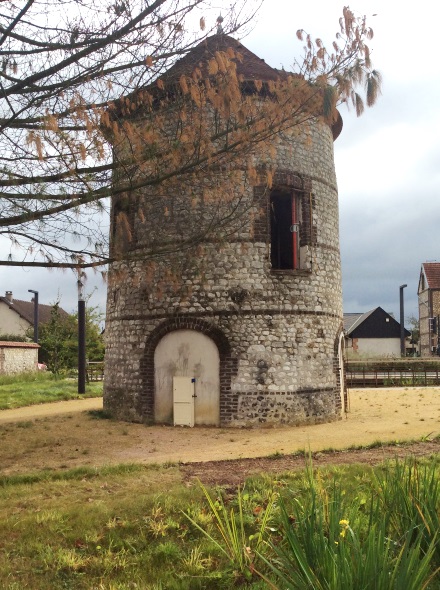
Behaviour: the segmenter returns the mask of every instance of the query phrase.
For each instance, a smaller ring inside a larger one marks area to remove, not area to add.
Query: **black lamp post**
[[[404,357],[405,355],[405,338],[404,315],[404,298],[403,289],[408,286],[406,284],[399,286],[400,296],[400,342],[401,356]]]
[[[83,284],[79,275],[77,283],[78,289],[78,394],[85,394],[86,380],[86,349],[85,326],[86,325],[85,302],[83,292]]]
[[[28,292],[30,292],[34,294],[34,300],[33,298],[34,306],[34,342],[38,344],[38,334],[39,312],[39,303],[38,301],[39,297],[39,293],[38,291],[29,289]]]

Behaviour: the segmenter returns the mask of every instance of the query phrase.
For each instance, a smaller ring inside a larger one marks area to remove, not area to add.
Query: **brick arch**
[[[344,374],[341,375],[339,354],[339,346],[340,340],[343,335],[343,329],[342,324],[338,330],[334,342],[334,359],[333,361],[334,371],[336,375],[336,388],[337,394],[335,398],[336,404],[337,409],[347,412],[348,404],[348,398],[345,375],[345,365],[343,358],[342,363],[344,368],[343,371]],[[343,407],[341,407],[342,403],[339,393],[341,390],[343,387]]]
[[[273,175],[272,184],[273,187],[282,186],[288,187],[300,192],[312,192],[312,183],[311,178],[307,175],[291,170],[278,168]]]
[[[179,316],[164,321],[151,332],[147,340],[143,358],[141,362],[140,373],[142,381],[142,391],[139,403],[139,411],[146,421],[154,422],[155,373],[154,358],[156,348],[162,338],[171,332],[179,330],[194,330],[207,336],[216,344],[219,353],[220,369],[220,425],[227,424],[236,413],[237,409],[237,397],[231,393],[231,379],[237,372],[238,360],[232,356],[230,344],[226,336],[217,326],[199,318]]]

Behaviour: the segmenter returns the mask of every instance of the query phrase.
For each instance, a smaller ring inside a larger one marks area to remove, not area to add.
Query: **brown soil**
[[[334,423],[299,427],[259,428],[244,429],[196,427],[192,429],[166,426],[149,426],[104,420],[92,412],[102,408],[102,399],[92,399],[43,405],[0,412],[0,473],[4,475],[51,469],[63,469],[81,466],[98,466],[123,463],[180,463],[184,478],[198,477],[207,483],[238,483],[252,473],[267,472],[280,472],[304,466],[303,451],[311,450],[315,465],[359,462],[373,464],[396,455],[401,456],[409,454],[425,455],[440,452],[440,421],[440,388],[403,388],[391,389],[351,390],[350,395],[351,408],[346,418]],[[359,450],[346,450],[352,445],[368,445],[379,442],[374,448]],[[422,441],[409,444],[386,444],[392,441],[412,441]]]

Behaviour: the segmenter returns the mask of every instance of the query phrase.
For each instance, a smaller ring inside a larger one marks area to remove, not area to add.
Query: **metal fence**
[[[359,361],[347,360],[345,366],[345,373],[347,386],[352,388],[361,387],[382,387],[405,386],[435,386],[440,385],[440,362],[436,360],[430,361],[401,359],[393,361]]]

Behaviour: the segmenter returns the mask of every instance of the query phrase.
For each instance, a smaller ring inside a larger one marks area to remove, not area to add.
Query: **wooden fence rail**
[[[104,377],[104,362],[103,361],[99,362],[87,362],[87,381],[102,381]]]

